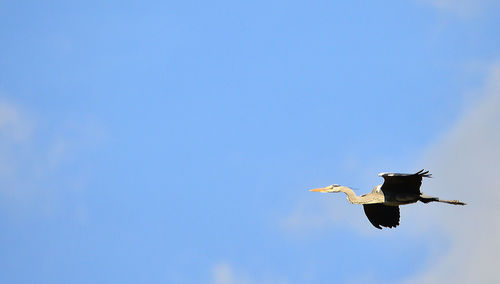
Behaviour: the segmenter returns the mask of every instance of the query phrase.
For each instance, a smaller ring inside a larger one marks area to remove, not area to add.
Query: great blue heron
[[[441,202],[456,205],[467,205],[457,200],[444,200],[421,193],[420,188],[423,177],[431,177],[428,171],[421,170],[414,174],[390,173],[381,173],[378,175],[384,178],[384,183],[375,187],[371,193],[365,194],[360,196],[356,196],[352,189],[348,187],[335,184],[322,188],[312,189],[309,191],[326,193],[339,192],[344,192],[347,196],[348,201],[353,204],[362,204],[366,215],[372,225],[381,230],[381,226],[390,228],[398,226],[400,217],[399,206],[414,203],[420,201],[424,203],[435,202]]]

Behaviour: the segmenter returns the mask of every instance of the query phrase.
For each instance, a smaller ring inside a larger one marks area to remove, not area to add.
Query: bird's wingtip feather
[[[432,178],[432,174],[429,173],[429,170],[425,170],[423,169],[419,171],[414,174],[415,175],[417,175],[423,177]]]

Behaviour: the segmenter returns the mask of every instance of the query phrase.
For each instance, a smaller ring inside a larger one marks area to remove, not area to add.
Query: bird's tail
[[[438,202],[450,204],[455,205],[466,205],[466,203],[456,200],[442,200],[436,197],[429,196],[422,194],[421,193],[419,200],[424,203],[434,202]]]

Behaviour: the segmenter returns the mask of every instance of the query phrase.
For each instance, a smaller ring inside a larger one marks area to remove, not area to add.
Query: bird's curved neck
[[[339,188],[341,192],[345,193],[347,196],[348,201],[353,204],[358,204],[361,202],[360,197],[357,196],[351,188],[344,186],[342,186]]]

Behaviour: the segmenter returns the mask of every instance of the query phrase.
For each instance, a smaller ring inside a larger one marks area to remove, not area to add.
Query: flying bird
[[[439,202],[457,205],[466,205],[466,203],[456,200],[442,200],[437,197],[434,197],[423,194],[420,190],[423,177],[430,178],[429,171],[421,170],[413,174],[393,173],[380,173],[379,176],[384,178],[384,183],[375,187],[371,193],[357,196],[351,188],[335,184],[321,188],[312,189],[309,191],[326,193],[343,192],[347,195],[348,201],[353,204],[362,204],[364,209],[365,214],[372,225],[379,229],[383,227],[393,228],[399,225],[400,216],[399,205],[404,205],[414,203],[420,201],[424,203],[435,202]]]

